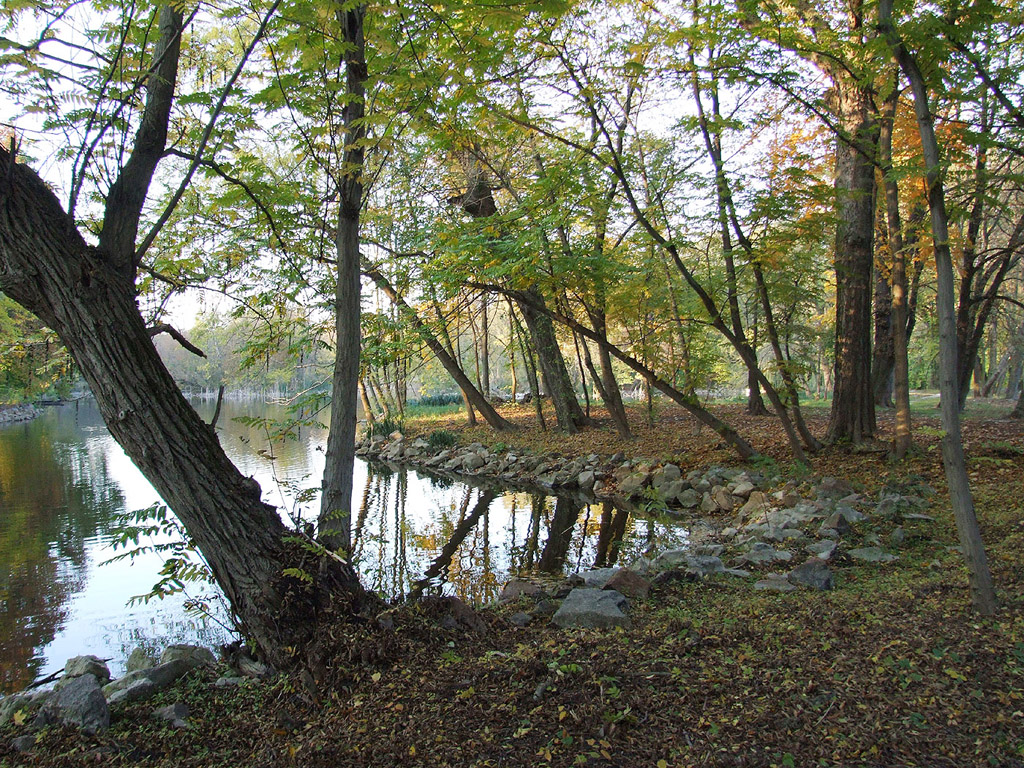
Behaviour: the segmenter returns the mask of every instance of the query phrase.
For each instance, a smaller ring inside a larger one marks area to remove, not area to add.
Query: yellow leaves
[[[15,725],[19,727],[23,726],[27,719],[27,712],[24,710],[18,710],[13,714],[12,719]]]
[[[380,672],[374,672],[371,676],[371,678],[372,682],[376,683],[380,682],[382,676]]]

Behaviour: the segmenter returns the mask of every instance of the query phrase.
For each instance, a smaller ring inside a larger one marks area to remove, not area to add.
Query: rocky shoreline
[[[33,419],[39,414],[39,410],[32,404],[28,403],[4,406],[0,406],[0,425],[4,425]]]

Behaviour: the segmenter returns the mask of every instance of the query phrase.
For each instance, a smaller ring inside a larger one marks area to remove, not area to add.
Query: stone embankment
[[[434,447],[427,439],[408,440],[397,431],[387,438],[375,436],[360,443],[357,454],[477,481],[611,500],[616,503],[641,502],[644,509],[700,524],[705,534],[695,546],[653,553],[623,568],[608,568],[572,575],[556,589],[516,578],[506,588],[502,601],[527,599],[535,603],[530,610],[515,614],[513,621],[521,625],[543,618],[563,627],[629,626],[628,601],[646,597],[651,586],[677,578],[701,579],[726,578],[749,583],[753,589],[783,592],[832,589],[836,584],[835,572],[849,566],[892,563],[909,537],[930,538],[927,528],[934,519],[924,513],[933,490],[924,484],[880,491],[876,496],[859,493],[843,478],[829,477],[792,481],[735,468],[717,467],[685,473],[674,463],[628,459],[620,453],[604,460],[595,454],[586,457],[530,456],[511,451],[492,451],[478,442],[464,447]]]
[[[15,405],[0,406],[0,426],[7,424],[23,421],[31,420],[37,416],[39,412],[37,408],[31,404],[19,404]]]
[[[68,660],[59,678],[51,689],[30,690],[0,699],[0,726],[12,722],[26,731],[12,741],[16,751],[28,751],[35,743],[35,733],[49,725],[71,726],[89,733],[98,733],[110,726],[112,710],[123,704],[142,701],[167,688],[191,671],[200,668],[214,668],[218,663],[214,653],[206,648],[189,645],[171,645],[158,657],[139,647],[127,658],[125,675],[113,681],[106,661],[91,655],[77,656]],[[272,673],[269,668],[243,654],[234,654],[232,665],[213,684],[219,687],[239,685],[247,678],[266,678]],[[153,717],[167,721],[175,728],[188,727],[189,708],[181,701],[153,710]]]

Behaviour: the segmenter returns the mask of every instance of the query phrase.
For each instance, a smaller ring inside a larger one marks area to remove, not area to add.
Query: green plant
[[[370,435],[378,435],[386,437],[397,431],[399,432],[403,431],[404,423],[400,417],[387,416],[378,420],[370,425],[369,430]]]
[[[435,430],[429,434],[427,441],[429,446],[435,449],[452,447],[458,442],[455,434],[448,430]]]

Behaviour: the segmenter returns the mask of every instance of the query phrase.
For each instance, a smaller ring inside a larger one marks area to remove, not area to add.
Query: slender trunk
[[[541,395],[537,374],[536,364],[532,352],[525,342],[525,333],[514,311],[511,299],[509,299],[509,312],[510,320],[520,347],[532,400],[539,425],[544,432],[548,429],[543,411]]]
[[[482,393],[485,397],[490,398],[491,392],[489,350],[489,329],[488,306],[488,298],[487,294],[482,294],[481,299],[481,325],[480,370],[482,389]]]
[[[391,300],[421,338],[459,387],[468,401],[476,408],[492,428],[499,431],[512,429],[513,425],[500,416],[467,377],[461,367],[437,339],[412,307],[402,298],[387,279],[379,270],[364,259],[362,263],[363,271],[382,291]]]
[[[943,462],[962,549],[968,569],[973,607],[982,615],[993,615],[996,610],[996,599],[980,529],[975,512],[964,455],[960,424],[956,321],[953,291],[953,274],[944,191],[941,176],[941,160],[924,79],[915,59],[904,45],[891,21],[893,0],[882,0],[879,7],[879,21],[895,57],[909,82],[914,96],[914,104],[925,162],[928,187],[928,198],[938,279],[937,305],[940,327],[940,360],[942,421],[944,432],[942,439]]]
[[[358,381],[358,386],[360,398],[367,422],[371,425],[375,424],[376,420],[364,380],[360,377]]]
[[[893,373],[895,365],[892,319],[893,290],[890,283],[895,270],[894,264],[890,264],[884,269],[876,267],[874,306],[874,343],[872,367],[872,385],[876,407],[893,407]],[[900,257],[890,251],[890,258],[894,261]],[[890,231],[888,238],[891,245],[893,235]]]
[[[361,179],[364,156],[364,101],[367,70],[363,29],[366,7],[362,5],[337,11],[346,48],[346,100],[344,110],[345,145],[338,182],[339,200],[339,219],[336,241],[337,265],[335,303],[335,358],[332,385],[332,404],[318,524],[318,537],[329,550],[342,551],[350,550],[353,469],[354,465],[360,356],[360,295],[359,226],[363,192]]]
[[[880,124],[879,147],[879,157],[882,171],[889,249],[892,259],[891,299],[892,303],[890,323],[892,344],[894,402],[896,418],[893,452],[896,460],[903,460],[912,446],[912,429],[909,394],[909,366],[908,353],[909,325],[907,297],[906,253],[904,248],[902,224],[899,205],[899,190],[892,166],[892,141],[895,117],[900,91],[894,87],[892,94],[886,102],[883,119]]]

